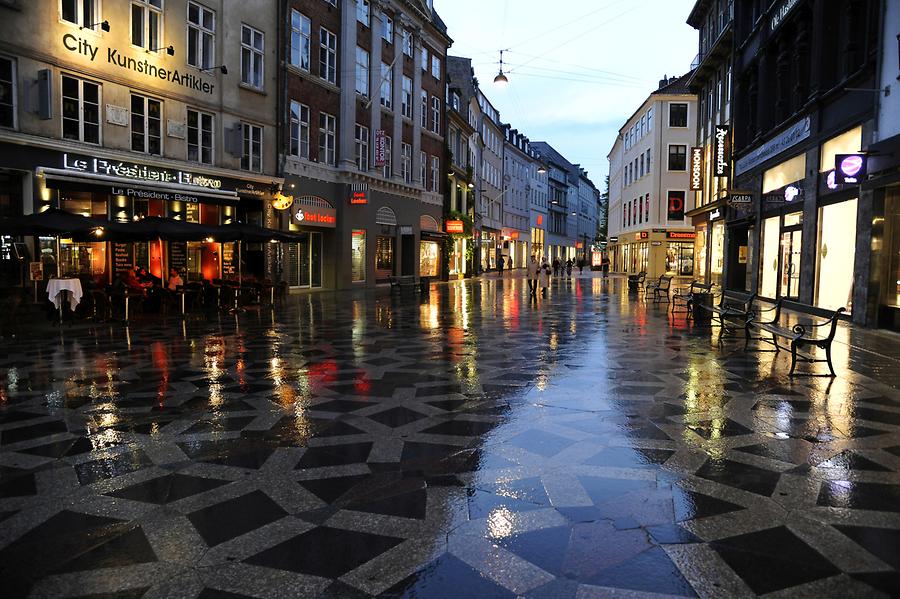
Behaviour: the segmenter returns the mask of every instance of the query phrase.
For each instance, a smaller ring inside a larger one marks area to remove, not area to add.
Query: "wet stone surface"
[[[531,301],[522,278],[437,285],[428,296],[391,297],[387,292],[293,296],[273,310],[252,310],[242,315],[180,320],[135,319],[130,329],[109,325],[3,340],[0,346],[0,578],[3,597],[577,597],[694,596],[871,597],[900,595],[900,343],[882,333],[841,328],[834,349],[837,378],[787,377],[788,355],[743,351],[743,344],[626,294],[622,279],[555,280],[549,297]]]

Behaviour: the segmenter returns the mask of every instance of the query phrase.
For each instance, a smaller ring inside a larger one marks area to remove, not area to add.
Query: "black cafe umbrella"
[[[96,234],[97,230],[104,230],[108,222],[75,214],[56,208],[50,208],[42,212],[22,216],[0,219],[0,234],[5,235],[65,236],[84,239]]]
[[[201,241],[211,237],[216,238],[219,227],[191,223],[170,218],[151,216],[121,225],[122,235],[118,231],[114,232],[115,239],[125,241],[149,241],[153,240],[180,241]]]

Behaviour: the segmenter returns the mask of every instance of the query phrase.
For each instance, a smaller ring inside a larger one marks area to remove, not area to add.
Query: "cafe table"
[[[67,299],[71,310],[74,311],[81,300],[83,293],[81,282],[78,278],[55,278],[49,280],[47,286],[47,292],[49,300],[53,303],[59,313],[60,324],[62,323],[64,303]]]

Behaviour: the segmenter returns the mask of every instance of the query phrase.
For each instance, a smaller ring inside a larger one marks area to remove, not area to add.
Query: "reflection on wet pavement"
[[[747,596],[777,592],[786,596],[899,595],[900,582],[900,343],[884,334],[841,327],[834,353],[838,378],[788,377],[789,356],[742,351],[742,341],[717,342],[717,333],[628,296],[621,279],[555,280],[549,297],[531,300],[522,278],[436,285],[428,296],[392,297],[386,292],[292,296],[276,309],[210,320],[134,322],[130,328],[102,327],[4,341],[0,347],[0,574],[4,596],[228,597],[462,597]]]

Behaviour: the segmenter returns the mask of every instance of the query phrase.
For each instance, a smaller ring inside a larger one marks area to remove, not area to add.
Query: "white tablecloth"
[[[80,302],[83,292],[80,280],[76,278],[64,278],[60,279],[52,279],[48,281],[47,288],[48,297],[58,310],[61,304],[60,294],[65,293],[69,300],[70,309],[74,310]]]

